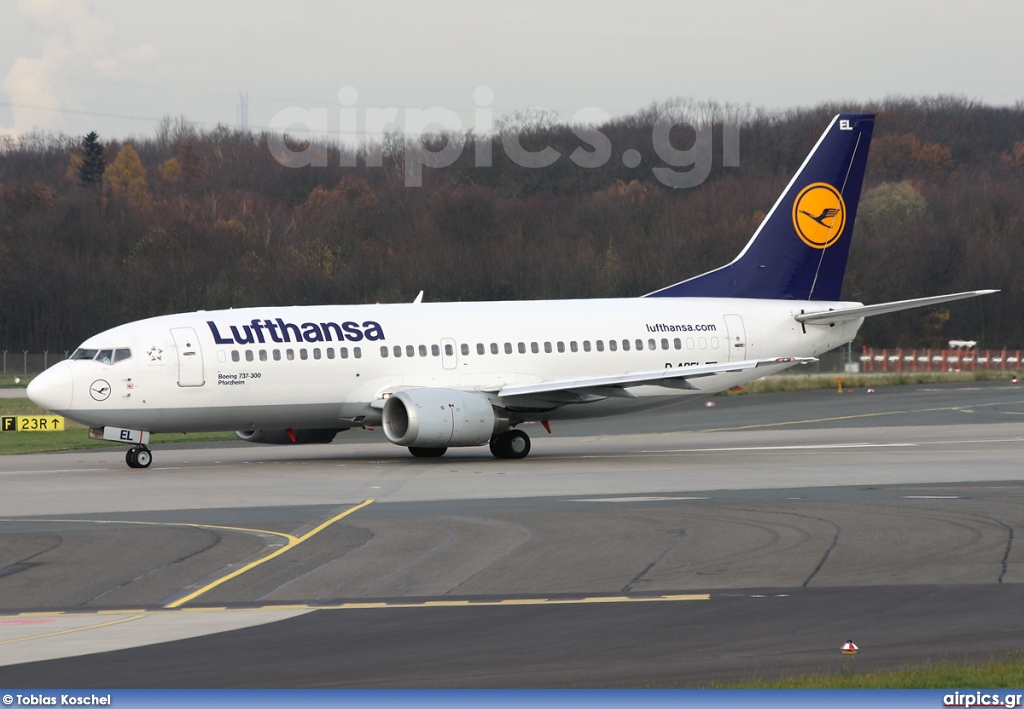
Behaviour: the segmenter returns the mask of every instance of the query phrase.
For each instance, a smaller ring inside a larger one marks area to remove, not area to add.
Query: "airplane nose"
[[[41,373],[30,382],[27,388],[27,396],[33,403],[51,412],[62,413],[71,409],[73,390],[73,379],[70,367],[66,362],[60,362]]]

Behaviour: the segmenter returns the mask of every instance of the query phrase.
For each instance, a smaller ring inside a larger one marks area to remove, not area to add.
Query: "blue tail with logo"
[[[648,294],[646,297],[721,297],[839,301],[874,123],[874,114],[842,114],[835,117],[739,256],[728,265]]]

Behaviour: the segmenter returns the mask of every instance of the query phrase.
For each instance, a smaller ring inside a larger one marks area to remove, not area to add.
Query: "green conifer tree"
[[[102,185],[102,180],[106,165],[103,156],[103,146],[100,142],[98,134],[94,130],[83,139],[81,147],[83,155],[81,164],[79,168],[79,178],[81,185],[87,188],[99,189]]]

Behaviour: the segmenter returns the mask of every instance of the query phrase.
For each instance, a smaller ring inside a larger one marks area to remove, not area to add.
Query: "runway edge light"
[[[858,647],[851,641],[853,640],[848,640],[842,647],[842,653],[850,655],[858,653]]]

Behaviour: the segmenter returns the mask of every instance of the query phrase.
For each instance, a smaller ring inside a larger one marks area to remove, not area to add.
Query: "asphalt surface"
[[[903,387],[841,395],[830,391],[713,399],[715,405],[653,411],[643,417],[558,425],[552,437],[533,425],[534,451],[525,461],[496,461],[477,448],[452,451],[439,461],[413,459],[372,432],[347,432],[330,446],[280,447],[214,444],[157,449],[151,470],[127,470],[121,449],[0,458],[0,685],[47,687],[612,687],[695,686],[784,673],[872,668],[945,657],[981,658],[1020,650],[1024,642],[1024,554],[1018,541],[1024,524],[1024,389],[999,382],[981,385]],[[853,659],[838,652],[848,638],[862,648]]]

